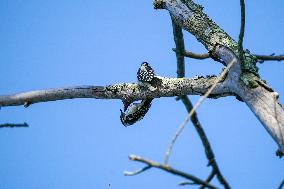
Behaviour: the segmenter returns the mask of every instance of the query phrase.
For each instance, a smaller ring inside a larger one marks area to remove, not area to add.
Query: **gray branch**
[[[280,61],[284,60],[284,55],[277,55],[271,54],[273,55],[255,55],[261,64],[262,63],[265,61]]]
[[[222,184],[223,184],[226,189],[230,189],[230,186],[221,172],[221,171],[215,158],[213,150],[202,126],[198,118],[196,111],[195,110],[191,117],[191,121],[197,132],[201,140],[204,147],[206,156],[208,160],[208,164],[210,164],[211,165],[213,170],[212,173],[213,176],[206,180],[209,183],[216,173],[218,181]],[[181,78],[185,76],[185,72],[184,57],[183,53],[185,50],[184,46],[184,42],[182,28],[176,24],[172,17],[172,22],[174,39],[176,46],[175,50],[177,62],[177,74],[179,78]],[[180,98],[189,113],[192,111],[193,107],[192,103],[186,95],[182,96],[180,96]],[[205,186],[201,186],[200,188],[205,188]]]
[[[280,61],[284,60],[284,55],[277,55],[271,54],[273,55],[264,55],[254,54],[254,56],[258,59],[256,60],[260,63],[264,63],[266,61]],[[184,50],[183,55],[186,57],[190,58],[197,59],[201,60],[210,58],[210,54],[208,53],[195,53],[190,51]],[[176,51],[176,49],[174,48],[171,50]]]
[[[146,99],[147,98],[153,98],[168,97],[184,95],[200,95],[204,94],[207,90],[213,84],[217,77],[215,76],[201,77],[200,76],[193,78],[163,78],[161,85],[158,86],[156,90],[152,91],[142,87],[137,84],[131,83],[123,83],[106,86],[79,86],[63,88],[52,89],[31,91],[32,92],[26,92],[10,95],[4,95],[0,96],[0,107],[9,106],[16,106],[23,105],[28,106],[35,103],[52,101],[68,99],[81,98],[109,99],[118,99],[130,101]],[[223,96],[230,96],[234,95],[228,90],[229,89],[220,82],[211,95],[212,98],[215,98]]]
[[[282,107],[278,101],[278,93],[274,91],[262,81],[258,79],[258,86],[254,88],[249,87],[244,85],[240,80],[241,71],[240,70],[240,64],[237,64],[229,73],[224,83],[224,84],[228,86],[232,92],[236,94],[244,101],[259,120],[278,145],[280,151],[284,152],[284,111]],[[232,59],[237,58],[235,54],[231,51],[224,47],[219,47],[221,48],[216,48],[215,54],[227,63],[228,62],[232,61]]]
[[[240,68],[238,47],[238,44],[223,30],[204,13],[202,12],[203,7],[194,3],[192,0],[154,0],[154,7],[157,9],[164,9],[168,10],[170,14],[181,27],[195,36],[199,42],[201,42],[209,52],[211,52],[212,56],[223,60],[227,64],[236,58],[239,62],[232,68],[224,82],[224,86],[229,87],[229,91],[238,95],[248,106],[260,121],[268,132],[277,143],[281,152],[284,153],[284,111],[278,101],[278,94],[265,84],[258,76],[257,69],[255,65],[257,61],[256,57],[248,53],[245,54],[245,64]]]
[[[26,123],[3,123],[5,124],[0,124],[0,128],[9,128],[24,127],[28,127],[30,126]]]
[[[157,168],[172,174],[185,178],[192,181],[194,184],[198,184],[199,185],[204,186],[211,189],[216,189],[218,188],[209,183],[195,176],[181,171],[164,164],[160,164],[151,160],[148,160],[139,156],[135,155],[130,155],[129,158],[130,160],[140,162],[145,164],[151,167]],[[148,167],[146,170],[149,169]],[[141,173],[141,172],[142,171],[138,172]],[[143,170],[142,172],[144,172]]]

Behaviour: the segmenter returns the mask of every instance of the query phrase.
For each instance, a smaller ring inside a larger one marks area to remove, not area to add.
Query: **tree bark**
[[[53,89],[41,90],[26,92],[10,95],[4,95],[0,96],[0,107],[9,106],[16,106],[23,105],[28,106],[35,103],[52,101],[68,99],[79,98],[111,99],[119,99],[127,101],[142,100],[142,99],[151,98],[170,97],[184,95],[201,95],[205,93],[215,81],[218,78],[215,76],[209,76],[205,77],[200,76],[193,78],[163,78],[162,83],[158,86],[156,90],[152,91],[133,83],[123,83],[105,86],[79,86]],[[235,94],[229,92],[228,88],[221,83],[219,83],[212,93],[211,96],[212,98],[216,98],[224,96],[231,96]]]
[[[238,95],[242,99],[261,122],[265,128],[275,141],[277,144],[281,153],[284,154],[284,113],[283,109],[278,101],[278,93],[275,92],[260,79],[258,74],[258,70],[256,66],[257,58],[248,52],[245,52],[244,62],[241,69],[239,59],[238,44],[222,29],[203,12],[203,7],[195,3],[191,0],[154,0],[154,8],[159,9],[164,9],[168,10],[170,14],[177,24],[187,31],[194,35],[199,42],[201,42],[210,53],[211,57],[221,59],[227,64],[236,58],[238,62],[229,72],[224,84],[229,90],[231,92]]]

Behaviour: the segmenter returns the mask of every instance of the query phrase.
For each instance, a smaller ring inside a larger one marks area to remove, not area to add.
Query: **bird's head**
[[[149,63],[148,62],[144,62],[140,65],[143,66],[149,66]]]

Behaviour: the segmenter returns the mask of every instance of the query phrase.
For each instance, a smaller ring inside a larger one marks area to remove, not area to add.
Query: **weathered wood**
[[[284,154],[284,111],[279,102],[278,101],[278,94],[275,92],[260,79],[258,74],[256,64],[257,60],[256,57],[248,52],[246,52],[243,66],[240,69],[240,61],[234,66],[233,66],[224,82],[224,86],[228,88],[229,91],[238,95],[242,99],[261,122],[265,128],[279,146],[279,150]],[[177,24],[190,33],[195,36],[197,40],[203,44],[211,54],[212,56],[223,60],[227,64],[234,59],[238,59],[238,44],[223,30],[202,11],[203,7],[194,3],[192,0],[154,0],[154,7],[157,9],[164,9],[168,10],[170,14]]]
[[[10,95],[4,95],[0,96],[0,107],[9,106],[16,106],[23,105],[28,106],[35,103],[52,101],[59,100],[78,98],[112,99],[131,100],[140,100],[148,98],[170,97],[174,96],[187,95],[200,95],[204,94],[207,90],[213,84],[217,77],[216,76],[200,77],[190,78],[163,78],[162,83],[156,90],[152,91],[142,87],[137,84],[131,83],[123,83],[106,86],[79,86],[63,88],[53,89],[41,90],[26,92]],[[210,96],[215,98],[223,96],[229,96],[234,95],[227,90],[222,83],[219,83]]]

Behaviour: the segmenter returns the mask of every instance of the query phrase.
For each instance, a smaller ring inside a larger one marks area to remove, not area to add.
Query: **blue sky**
[[[0,59],[2,67],[0,77],[0,95],[39,89],[78,85],[103,85],[121,82],[136,82],[136,72],[142,61],[149,61],[158,74],[169,77],[176,77],[176,68],[175,55],[171,50],[174,46],[170,18],[166,11],[153,9],[151,1],[126,0],[122,1],[85,0],[81,1],[0,0]],[[133,177],[126,177],[122,174],[124,170],[134,170],[142,167],[142,164],[128,161],[127,156],[133,153],[157,161],[162,162],[165,151],[174,132],[187,114],[181,102],[177,102],[172,98],[162,98],[154,100],[152,107],[144,119],[133,126],[126,128],[120,123],[119,116],[122,103],[117,100],[78,99],[36,104],[26,109],[22,107],[12,107],[2,108],[0,112],[0,122],[28,122],[31,127],[16,129],[0,129],[0,189],[18,189],[22,188],[37,189],[108,188],[110,183],[112,189],[133,188],[179,188],[178,183],[185,180],[154,169]],[[284,177],[284,162],[275,156],[277,146],[247,106],[231,96],[216,100],[206,100],[197,111],[201,122],[210,140],[221,170],[233,188],[276,188]],[[251,0],[246,2],[247,18],[244,48],[248,48],[251,52],[260,54],[283,53],[284,45],[283,34],[284,30],[283,1],[277,0],[272,2]],[[206,167],[207,163],[201,143],[190,122],[175,145],[170,161],[172,166],[205,179],[210,170]],[[240,25],[239,1],[230,1],[220,0],[212,1],[198,0],[210,17],[235,39],[237,39]],[[282,76],[284,68],[283,62],[268,62],[259,65],[260,75],[279,93],[282,104],[284,91]],[[201,61],[186,59],[186,77],[218,73],[222,66],[211,60]],[[185,33],[186,48],[195,52],[207,52],[190,34]],[[194,102],[199,98],[191,95],[190,99]]]

